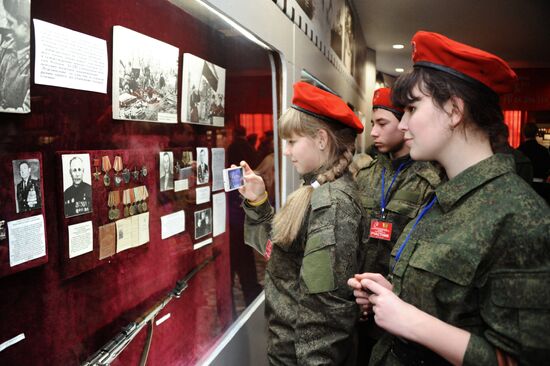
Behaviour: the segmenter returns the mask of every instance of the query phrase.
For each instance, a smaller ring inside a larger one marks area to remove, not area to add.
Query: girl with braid
[[[266,313],[269,331],[268,342],[268,357],[271,365],[350,365],[355,363],[354,337],[358,312],[351,289],[346,284],[347,278],[362,266],[365,248],[362,244],[365,227],[365,218],[357,193],[358,189],[348,169],[354,152],[356,135],[363,130],[362,124],[345,102],[337,96],[306,83],[300,82],[294,85],[293,106],[282,115],[279,128],[280,134],[287,142],[284,154],[290,159],[303,180],[303,186],[290,195],[281,210],[276,215],[268,201],[263,180],[251,170],[246,162],[240,162],[245,171],[245,186],[239,189],[245,199],[243,206],[246,213],[245,226],[245,242],[269,258],[265,283]]]

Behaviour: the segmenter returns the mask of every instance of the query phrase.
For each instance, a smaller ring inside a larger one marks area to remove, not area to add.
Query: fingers
[[[378,295],[383,294],[388,291],[391,291],[382,285],[370,279],[362,279],[361,282],[362,287],[370,291],[375,295]]]
[[[360,281],[362,279],[359,279],[356,277],[352,278],[349,278],[347,282],[348,286],[354,289],[359,289],[359,291],[362,287]],[[354,275],[357,276],[359,275]]]
[[[366,272],[368,273],[357,274],[353,277],[359,281],[366,279],[373,281],[381,285],[386,288],[391,290],[393,286],[392,285],[382,274],[378,273],[370,273]]]
[[[240,162],[240,167],[241,165],[244,169],[244,173],[247,174],[253,173],[252,169],[250,167],[247,162],[243,160],[243,161]]]

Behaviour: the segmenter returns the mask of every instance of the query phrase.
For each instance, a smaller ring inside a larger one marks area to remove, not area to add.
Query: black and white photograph
[[[113,119],[145,121],[167,123],[177,123],[177,99],[178,62],[179,52],[178,48],[129,29],[119,26],[115,26],[113,32]]]
[[[12,160],[14,188],[16,203],[16,212],[20,213],[42,208],[41,207],[40,169],[40,161],[37,159],[29,159],[25,160]]]
[[[174,177],[173,173],[174,169],[173,160],[173,153],[169,151],[161,151],[159,154],[159,172],[160,190],[161,192],[165,191],[174,190]]]
[[[308,17],[310,20],[311,18],[312,20],[315,9],[315,7],[313,1],[314,0],[296,0],[296,1],[301,8]]]
[[[355,55],[354,48],[355,43],[353,18],[351,9],[347,1],[338,2],[338,6],[332,9],[332,16],[330,17],[331,25],[331,30],[330,43],[331,47],[344,64],[346,71],[351,74],[354,68]]]
[[[90,158],[89,154],[65,154],[61,156],[62,160],[63,187],[64,193],[64,213],[66,218],[86,214],[92,212],[92,190],[91,183]]]
[[[183,56],[183,75],[181,113],[183,122],[211,125],[220,127],[224,127],[225,93],[225,69],[186,52]]]
[[[205,184],[209,182],[209,167],[208,163],[209,161],[208,152],[208,148],[202,147],[197,148],[197,185]]]
[[[31,32],[30,17],[30,0],[4,0],[0,2],[0,112],[15,113],[30,113],[30,36]]]
[[[206,209],[194,212],[195,226],[195,239],[198,239],[207,235],[211,234],[212,230],[212,211],[211,207]]]

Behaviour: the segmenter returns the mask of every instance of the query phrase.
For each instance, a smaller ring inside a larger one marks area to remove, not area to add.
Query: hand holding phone
[[[224,188],[226,192],[234,190],[244,186],[244,170],[242,166],[237,167],[224,169],[223,170],[223,176]]]

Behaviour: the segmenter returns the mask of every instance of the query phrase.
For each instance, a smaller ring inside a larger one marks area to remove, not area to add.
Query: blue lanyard
[[[383,216],[386,207],[389,194],[394,183],[401,170],[407,166],[413,161],[409,159],[405,162],[401,163],[395,173],[389,187],[387,191],[385,191],[385,176],[386,168],[382,168],[381,187],[381,198],[380,200],[381,212]]]
[[[392,272],[400,258],[401,255],[409,240],[412,233],[416,227],[419,222],[428,211],[430,210],[437,200],[437,196],[434,196],[432,200],[424,207],[418,216],[411,229],[407,235],[404,241],[401,245],[399,249],[396,254],[395,261],[395,262],[392,268]]]

